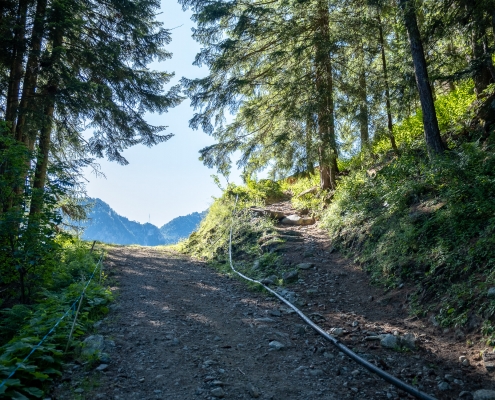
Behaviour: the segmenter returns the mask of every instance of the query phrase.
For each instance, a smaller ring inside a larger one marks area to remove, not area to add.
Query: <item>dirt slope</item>
[[[167,250],[142,247],[116,247],[111,250],[105,264],[117,284],[113,289],[117,294],[116,306],[98,329],[98,333],[115,342],[108,365],[101,372],[95,369],[99,364],[70,367],[53,395],[52,399],[213,399],[223,397],[227,399],[393,399],[406,396],[346,358],[308,328],[276,300],[259,291],[249,290],[244,283],[219,274],[200,262]],[[289,263],[310,262],[316,266],[306,271],[299,271],[299,280],[287,288],[299,295],[303,310],[327,329],[339,327],[344,329],[343,341],[366,358],[406,381],[420,385],[422,389],[440,399],[470,398],[468,393],[481,388],[493,388],[493,380],[475,359],[478,347],[465,347],[466,337],[456,339],[455,332],[442,333],[420,321],[408,321],[406,312],[407,288],[385,294],[369,285],[366,274],[333,252],[323,232],[315,226],[280,228],[301,234],[305,240],[286,244],[283,254]],[[418,338],[416,351],[399,352],[381,347],[377,341],[365,339],[373,334],[400,333],[414,333]],[[464,351],[473,365],[463,368],[457,359]]]

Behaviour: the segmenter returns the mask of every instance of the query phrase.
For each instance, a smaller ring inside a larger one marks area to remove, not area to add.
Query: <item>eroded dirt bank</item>
[[[174,252],[155,248],[135,247],[116,247],[111,250],[105,264],[116,283],[117,301],[110,314],[96,330],[114,343],[109,362],[69,366],[53,397],[59,399],[228,399],[383,399],[408,397],[346,358],[308,328],[282,305],[264,293],[248,289],[245,284],[217,273],[206,265]],[[406,381],[419,385],[422,389],[440,399],[468,398],[475,389],[492,389],[493,379],[475,361],[475,347],[465,352],[473,365],[464,368],[457,359],[463,348],[453,333],[438,335],[420,321],[409,321],[403,307],[407,291],[384,294],[368,285],[366,275],[334,253],[321,232],[313,226],[285,228],[300,232],[305,240],[288,245],[285,256],[291,262],[310,261],[315,265],[311,269],[299,271],[299,280],[287,288],[298,295],[303,310],[327,329],[334,327],[343,328],[342,340],[362,356]],[[383,348],[376,340],[367,340],[371,335],[414,333],[418,338],[416,351],[400,352]]]

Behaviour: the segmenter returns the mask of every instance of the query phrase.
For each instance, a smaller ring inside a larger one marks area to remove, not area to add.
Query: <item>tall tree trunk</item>
[[[415,12],[413,0],[399,0],[404,16],[405,25],[408,32],[410,45],[414,66],[416,80],[423,114],[424,132],[428,153],[431,159],[437,154],[441,154],[445,149],[441,140],[437,117],[434,105],[433,97],[428,75],[427,67],[422,42]]]
[[[15,128],[17,109],[19,105],[19,98],[20,84],[23,73],[23,63],[25,54],[26,44],[25,36],[26,32],[26,24],[28,4],[28,0],[19,0],[16,21],[16,25],[14,29],[14,35],[13,44],[11,65],[9,77],[9,82],[7,92],[5,120],[10,124],[11,134],[15,135]]]
[[[393,132],[393,122],[391,108],[391,103],[389,83],[387,66],[385,48],[385,44],[383,32],[383,28],[379,11],[378,10],[377,16],[379,33],[379,37],[381,52],[383,74],[384,78],[385,90],[386,110],[387,114],[387,121],[388,135],[393,149],[395,153],[398,153],[398,150]]]
[[[310,174],[314,174],[313,148],[313,131],[314,127],[313,120],[313,115],[309,115],[306,122],[305,138],[305,142],[306,162],[307,172]]]
[[[20,102],[16,130],[16,139],[21,142],[28,144],[29,140],[34,138],[29,138],[25,131],[27,113],[33,109],[33,103],[35,95],[39,70],[39,62],[43,37],[45,28],[45,17],[47,5],[47,0],[38,0],[33,25],[30,43],[31,43],[26,69],[23,85],[22,96]]]
[[[51,134],[53,127],[53,121],[55,106],[55,97],[58,91],[57,66],[61,57],[63,41],[63,29],[60,27],[56,27],[53,33],[52,42],[52,51],[49,65],[46,67],[49,72],[49,76],[47,84],[44,89],[42,94],[44,102],[43,123],[40,132],[38,147],[38,154],[33,183],[33,191],[31,200],[29,220],[30,225],[34,217],[41,212],[43,205],[46,180],[51,140]],[[59,22],[64,19],[62,15],[63,10],[59,8],[55,10],[55,22]]]
[[[321,189],[336,189],[337,159],[337,148],[336,144],[335,133],[332,65],[330,55],[330,49],[329,14],[327,2],[323,0],[319,0],[316,21],[315,50],[316,90],[318,97],[318,103],[317,107],[319,143],[318,149],[320,166],[320,185]]]
[[[364,51],[363,44],[361,43],[358,50],[359,52],[359,118],[360,132],[361,150],[365,149],[369,143],[369,115],[367,93],[366,71],[365,66],[365,56]]]

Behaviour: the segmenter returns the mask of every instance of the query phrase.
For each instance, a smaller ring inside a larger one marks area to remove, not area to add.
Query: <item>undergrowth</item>
[[[198,231],[182,244],[185,251],[212,261],[225,271],[228,267],[226,256],[233,199],[237,191],[246,196],[234,228],[235,257],[252,277],[278,272],[280,260],[276,252],[262,253],[252,238],[258,238],[258,244],[265,239],[277,241],[276,235],[271,238],[274,228],[269,221],[253,218],[248,206],[264,204],[266,187],[270,187],[272,198],[289,194],[294,207],[301,212],[311,214],[320,220],[320,226],[327,230],[335,246],[367,271],[374,283],[390,288],[405,282],[416,285],[417,291],[412,297],[411,312],[420,316],[433,315],[442,327],[453,326],[469,330],[481,328],[488,342],[495,345],[495,298],[487,297],[488,289],[495,286],[495,132],[486,132],[472,123],[476,110],[472,82],[468,81],[447,95],[438,97],[436,104],[442,134],[449,147],[445,154],[430,161],[424,146],[421,111],[394,127],[399,153],[393,152],[387,139],[376,137],[370,148],[339,162],[338,190],[326,192],[320,191],[318,175],[293,176],[276,183],[261,182],[259,190],[254,182],[249,182],[247,187],[231,187],[213,205]],[[251,261],[254,256],[258,257],[257,265]]]
[[[228,258],[230,228],[232,224],[232,252],[235,268],[253,278],[259,279],[272,275],[280,276],[289,267],[284,265],[282,259],[277,251],[277,245],[283,244],[283,240],[277,238],[275,222],[266,216],[260,215],[252,210],[286,197],[278,183],[267,180],[258,182],[250,181],[244,186],[229,185],[220,198],[214,200],[207,215],[198,228],[190,237],[176,246],[177,250],[207,261],[215,268],[223,273],[232,274]],[[236,198],[237,202],[234,213]]]
[[[90,252],[90,244],[61,235],[58,239],[61,250],[57,256],[58,260],[56,272],[39,283],[38,292],[30,304],[19,304],[1,310],[0,331],[0,381],[4,380],[31,351],[59,320],[79,296],[94,270],[100,254]],[[75,312],[75,308],[62,320],[56,328],[7,382],[0,390],[0,397],[17,399],[40,398],[47,392],[52,381],[61,375],[62,363],[81,347],[77,339],[89,331],[94,323],[108,312],[108,305],[112,298],[111,292],[99,283],[99,268],[96,275],[87,288],[73,335],[74,340],[69,348],[69,355],[64,353]]]

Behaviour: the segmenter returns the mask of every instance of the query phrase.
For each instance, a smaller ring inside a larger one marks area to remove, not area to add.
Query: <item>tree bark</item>
[[[52,43],[52,51],[48,68],[51,68],[50,76],[42,94],[45,106],[43,116],[43,121],[40,133],[38,148],[38,155],[35,170],[33,185],[33,192],[31,200],[29,220],[41,212],[44,200],[44,192],[46,180],[51,139],[51,134],[53,127],[53,121],[55,106],[55,98],[58,89],[56,68],[57,64],[60,60],[63,42],[63,30],[59,27],[53,32]],[[60,18],[62,16],[56,15]]]
[[[383,74],[384,78],[385,94],[386,105],[387,119],[387,125],[390,142],[393,149],[395,153],[398,153],[398,150],[393,132],[393,121],[391,109],[391,104],[389,83],[387,66],[385,48],[385,44],[381,19],[380,14],[378,11],[377,16],[379,33],[379,37],[381,52]]]
[[[25,131],[27,113],[33,109],[33,103],[35,95],[39,70],[39,62],[43,37],[45,28],[45,17],[47,5],[47,0],[38,0],[37,3],[30,44],[30,48],[23,85],[22,96],[20,102],[16,130],[16,140],[27,143],[34,138],[29,138]]]
[[[313,150],[313,130],[314,126],[313,121],[313,116],[311,115],[307,118],[306,125],[305,144],[306,158],[306,162],[307,172],[310,174],[314,174]]]
[[[424,132],[428,153],[431,158],[442,153],[445,149],[441,139],[433,98],[432,92],[429,80],[423,46],[418,26],[413,0],[399,0],[403,12],[405,25],[408,33],[411,51],[414,65],[415,75],[417,85],[423,114]]]
[[[327,4],[324,0],[319,0],[316,21],[315,50],[316,90],[318,97],[317,113],[318,121],[319,146],[318,148],[320,167],[320,188],[326,190],[336,188],[337,160],[337,150],[335,134],[332,65],[330,55],[330,50],[329,13]]]
[[[20,0],[18,6],[16,22],[16,25],[14,29],[14,35],[11,64],[7,94],[6,109],[5,118],[6,122],[10,123],[10,129],[13,136],[15,134],[16,120],[16,116],[19,103],[19,98],[20,84],[23,73],[23,64],[26,47],[26,39],[25,41],[28,0]]]
[[[359,47],[359,90],[359,117],[361,149],[364,150],[368,146],[369,142],[369,115],[367,93],[367,85],[366,78],[365,61],[364,50],[362,42]]]

